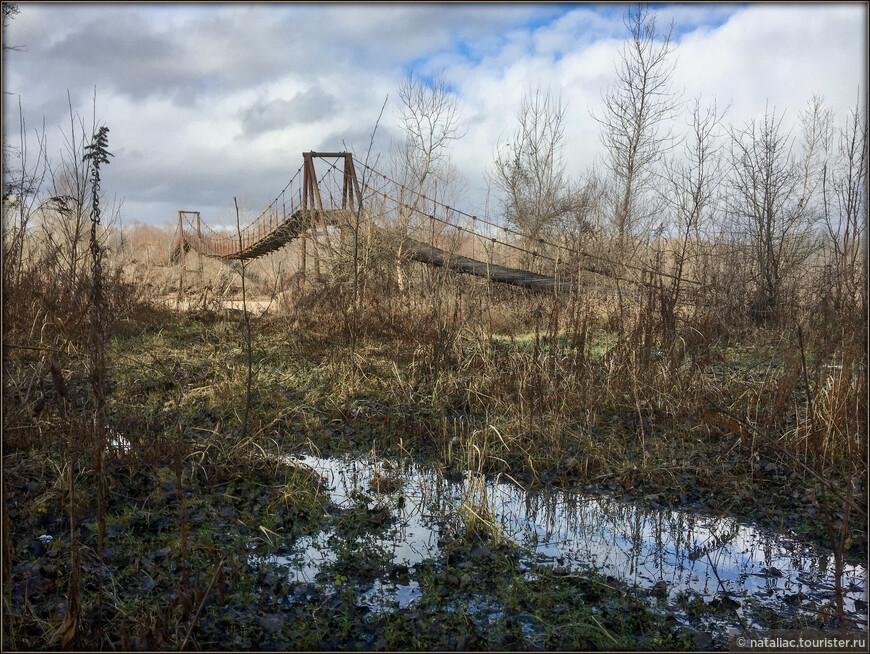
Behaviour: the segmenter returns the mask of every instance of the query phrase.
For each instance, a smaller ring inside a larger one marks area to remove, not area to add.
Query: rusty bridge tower
[[[323,221],[324,208],[316,173],[314,162],[314,158],[331,159],[344,159],[341,210],[354,210],[354,202],[360,202],[361,192],[353,161],[353,154],[346,152],[317,152],[311,151],[303,153],[303,180],[301,192],[301,208],[308,211],[311,218],[311,230],[315,231],[324,226]],[[300,267],[303,280],[306,272],[306,238],[304,233],[301,237],[301,246]],[[319,259],[315,258],[315,270],[319,275]],[[337,207],[328,207],[334,209]]]

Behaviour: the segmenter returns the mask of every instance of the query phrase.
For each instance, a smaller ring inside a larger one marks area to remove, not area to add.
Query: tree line
[[[567,107],[559,93],[532,85],[519,102],[513,136],[497,145],[487,177],[505,224],[520,233],[528,252],[546,251],[548,243],[606,256],[616,273],[629,267],[667,273],[661,292],[662,303],[673,312],[684,298],[687,278],[698,281],[741,316],[759,324],[784,319],[796,307],[810,304],[855,328],[866,311],[867,233],[867,147],[866,108],[858,98],[848,116],[836,116],[820,95],[813,95],[799,114],[795,131],[784,128],[785,113],[768,104],[764,114],[739,125],[727,122],[728,109],[698,97],[686,102],[674,88],[675,48],[671,28],[663,31],[647,6],[632,6],[624,18],[628,36],[621,49],[614,80],[603,96],[603,106],[596,115],[604,154],[599,164],[579,175],[570,175],[564,160]],[[451,144],[462,137],[457,99],[443,73],[427,78],[411,71],[399,85],[397,121],[404,134],[391,156],[394,173],[402,182],[403,204],[413,208],[422,195],[448,197],[458,178],[449,156]],[[549,265],[543,257],[524,255],[519,265],[537,273]],[[408,231],[410,212],[399,216],[400,230]],[[622,311],[624,285],[615,282]],[[687,131],[677,129],[682,120],[689,126]]]

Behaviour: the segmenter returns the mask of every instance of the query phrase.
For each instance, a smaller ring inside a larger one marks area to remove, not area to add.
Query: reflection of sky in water
[[[754,596],[766,604],[777,604],[785,594],[802,593],[822,598],[833,591],[833,560],[818,549],[785,536],[740,523],[732,518],[717,518],[676,510],[650,510],[610,498],[550,491],[527,493],[512,484],[491,485],[495,505],[505,507],[500,516],[505,531],[518,541],[533,546],[539,553],[568,565],[590,565],[614,576],[649,587],[659,581],[666,581],[671,593],[692,589],[709,601],[721,591],[719,579],[729,592],[738,597]],[[852,591],[847,593],[846,608],[854,612],[854,600],[865,596],[866,574],[864,567],[846,565],[842,585]]]
[[[604,573],[648,588],[659,581],[667,582],[670,596],[691,589],[708,601],[720,593],[719,579],[735,598],[753,597],[770,608],[782,608],[784,597],[798,592],[824,602],[834,597],[833,556],[791,537],[743,524],[731,518],[716,518],[678,510],[642,508],[607,496],[577,494],[548,489],[528,493],[511,482],[487,482],[487,499],[505,536],[536,550],[539,561],[576,568],[591,566]],[[293,460],[312,468],[325,477],[332,501],[342,508],[357,506],[363,493],[370,508],[382,501],[398,519],[374,543],[391,554],[394,562],[412,566],[437,554],[440,524],[462,498],[464,483],[449,482],[434,470],[409,465],[393,470],[390,462],[361,459],[324,459],[305,455]],[[274,560],[291,566],[291,579],[310,582],[322,564],[336,559],[328,544],[331,531],[300,539],[295,547],[302,555]],[[866,572],[863,566],[847,565],[844,571],[845,609],[866,624],[866,612],[855,613],[854,600],[866,598]],[[404,607],[420,593],[413,581],[413,586],[377,582],[362,601],[373,606],[381,596]],[[379,495],[369,485],[377,470],[404,480],[402,493],[407,500],[403,509],[396,509],[397,493]]]
[[[397,491],[389,495],[376,492],[369,486],[377,471],[375,467],[364,460],[339,459],[321,459],[309,456],[293,459],[315,470],[325,478],[331,500],[342,509],[358,506],[363,495],[371,500],[365,503],[372,509],[381,498],[398,520],[386,529],[385,536],[374,541],[378,547],[392,553],[394,562],[412,566],[435,555],[438,550],[437,542],[439,537],[438,522],[440,506],[432,501],[443,501],[449,486],[438,473],[413,467],[402,473],[403,484],[402,494],[405,498],[405,506],[401,509],[396,508]],[[380,473],[395,476],[399,472],[380,467]]]
[[[408,585],[400,584],[394,584],[380,580],[376,580],[372,588],[360,596],[359,604],[368,607],[375,613],[387,611],[394,606],[401,609],[407,607],[421,595],[417,581],[411,580]]]
[[[106,447],[109,452],[118,455],[124,454],[130,452],[130,443],[128,439],[119,432],[113,429],[107,428],[106,431]]]
[[[271,557],[271,560],[282,566],[290,566],[291,574],[291,580],[301,582],[312,582],[320,568],[325,564],[335,561],[336,557],[327,542],[331,532],[322,531],[315,536],[304,536],[297,540],[295,547],[296,553],[290,557],[280,556]]]

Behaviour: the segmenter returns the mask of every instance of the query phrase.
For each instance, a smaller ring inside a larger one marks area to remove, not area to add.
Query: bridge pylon
[[[317,218],[311,221],[310,229],[314,231],[324,227],[322,218],[324,210],[323,203],[314,163],[314,158],[331,159],[344,159],[341,206],[342,210],[352,209],[361,196],[360,188],[353,162],[353,154],[346,152],[320,152],[311,151],[303,153],[303,181],[301,193],[301,208],[311,216]],[[304,280],[307,268],[307,240],[303,232],[301,238],[300,269]],[[319,274],[319,259],[315,244],[315,274]],[[344,233],[344,226],[341,224],[342,238]]]
[[[349,209],[354,207],[354,200],[358,202],[361,195],[360,188],[353,161],[353,154],[346,152],[318,152],[311,151],[303,153],[303,172],[302,205],[303,209],[323,211],[323,205],[314,165],[314,158],[335,159],[344,158],[342,198],[342,209]]]

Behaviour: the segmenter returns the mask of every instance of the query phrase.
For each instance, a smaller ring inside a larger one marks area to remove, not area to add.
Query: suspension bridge
[[[635,283],[647,283],[617,275],[606,258],[590,254],[570,245],[541,239],[527,239],[519,231],[461,211],[389,177],[346,152],[304,152],[302,165],[277,197],[251,222],[234,230],[215,228],[201,219],[200,211],[178,211],[178,239],[173,248],[172,261],[184,260],[185,252],[192,250],[206,256],[226,260],[250,260],[272,253],[296,239],[302,240],[302,270],[305,266],[306,239],[333,229],[356,234],[363,219],[386,235],[400,233],[396,247],[400,257],[501,283],[528,288],[547,289],[568,289],[577,285],[582,271]],[[509,254],[535,265],[536,271],[499,264],[496,259],[507,260]],[[624,270],[646,273],[642,268],[623,265]],[[315,161],[325,161],[318,173]],[[380,223],[391,219],[392,228]],[[361,178],[357,173],[357,163],[362,171]]]

